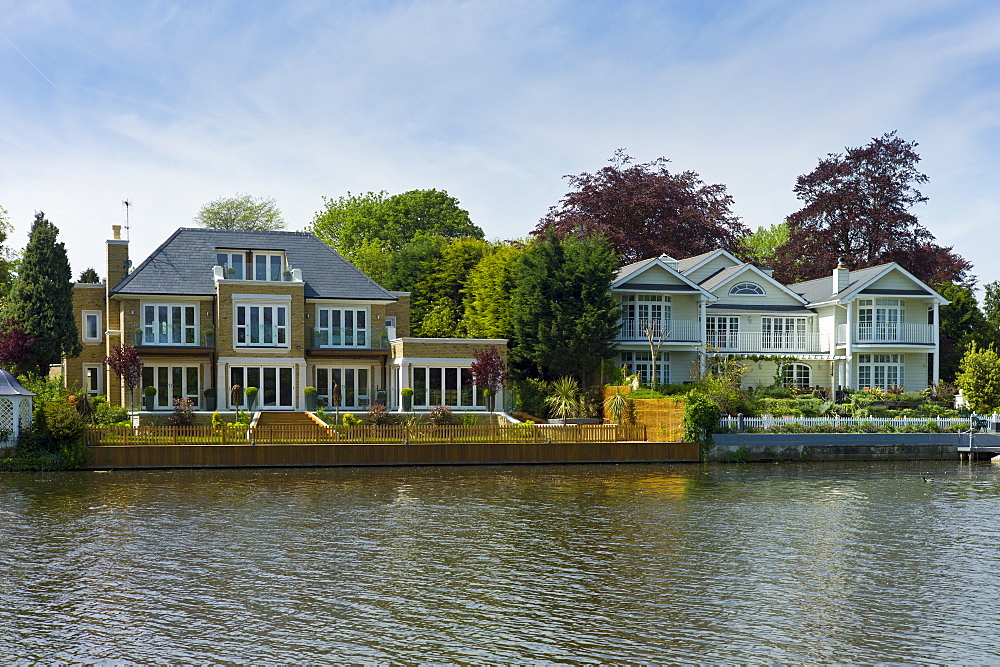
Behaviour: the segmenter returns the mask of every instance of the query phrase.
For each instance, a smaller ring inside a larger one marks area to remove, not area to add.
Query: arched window
[[[758,284],[751,282],[740,282],[731,288],[729,294],[732,295],[758,295],[762,296],[766,294],[763,288]]]
[[[791,387],[798,387],[803,388],[811,386],[811,370],[809,366],[805,364],[793,363],[785,366],[785,385]]]

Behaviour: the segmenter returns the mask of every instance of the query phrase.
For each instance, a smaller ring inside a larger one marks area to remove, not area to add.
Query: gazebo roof
[[[0,369],[0,396],[35,396],[36,394],[24,388],[12,374],[6,370]]]

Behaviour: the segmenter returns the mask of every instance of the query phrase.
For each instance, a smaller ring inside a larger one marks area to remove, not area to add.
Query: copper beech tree
[[[788,217],[789,238],[775,253],[773,264],[776,278],[787,283],[827,276],[842,258],[850,268],[862,268],[890,262],[897,262],[925,282],[949,281],[965,284],[975,280],[970,274],[971,264],[949,248],[937,245],[932,235],[911,211],[914,206],[928,201],[918,188],[929,180],[917,167],[920,157],[916,151],[917,143],[903,140],[892,131],[874,139],[864,147],[848,148],[844,154],[828,154],[812,172],[798,177],[793,191],[804,206]]]
[[[561,239],[571,234],[606,237],[624,264],[665,253],[675,258],[683,258],[721,248],[736,252],[740,247],[740,240],[749,231],[731,211],[732,199],[722,184],[706,185],[695,171],[669,172],[667,158],[662,157],[647,163],[637,164],[620,148],[609,161],[609,165],[596,172],[565,176],[573,190],[538,223],[532,234],[552,231]]]

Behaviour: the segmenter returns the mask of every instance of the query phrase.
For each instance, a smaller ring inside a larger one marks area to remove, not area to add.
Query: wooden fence
[[[83,435],[87,446],[295,444],[426,444],[449,443],[459,444],[574,443],[597,443],[646,441],[646,427],[642,425],[563,425],[542,427],[526,424],[474,426],[436,426],[428,425],[406,426],[332,426],[276,424],[258,426],[252,429],[231,427],[219,429],[207,426],[172,427],[168,426],[120,427],[88,427]]]
[[[636,417],[638,424],[646,427],[648,439],[654,441],[682,441],[684,431],[683,427],[684,401],[683,397],[667,397],[660,399],[635,399],[636,411]],[[602,394],[605,401],[614,396],[618,390],[627,395],[633,390],[630,385],[619,387],[602,387]],[[605,414],[605,420],[611,417]]]

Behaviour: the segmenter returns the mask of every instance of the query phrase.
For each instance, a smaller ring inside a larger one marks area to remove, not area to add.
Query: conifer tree
[[[572,236],[560,240],[553,234],[546,234],[541,240],[528,247],[521,256],[515,273],[517,282],[512,298],[511,325],[513,346],[510,355],[514,372],[519,376],[550,380],[567,375],[578,377],[586,387],[601,360],[610,356],[614,350],[613,342],[617,335],[619,310],[610,293],[610,288],[618,263],[618,257],[606,240],[600,237],[582,239]]]
[[[6,316],[16,319],[23,332],[34,339],[29,351],[27,365],[43,377],[48,374],[49,365],[60,361],[62,354],[74,358],[83,350],[72,308],[72,276],[64,244],[57,241],[58,229],[46,219],[43,212],[37,212],[19,270],[7,300]]]

